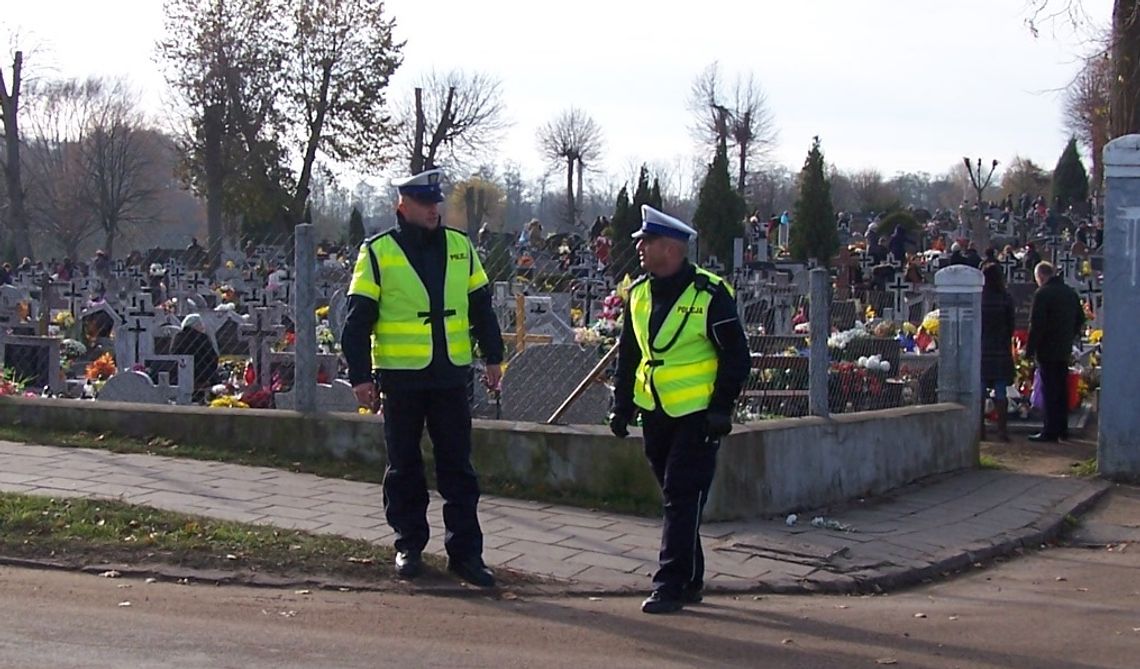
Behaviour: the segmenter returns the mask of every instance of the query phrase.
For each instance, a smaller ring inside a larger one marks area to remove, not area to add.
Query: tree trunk
[[[412,154],[410,164],[410,174],[417,174],[423,170],[423,141],[425,130],[425,122],[422,101],[422,97],[423,89],[418,87],[414,90],[415,100],[415,131]]]
[[[456,89],[453,85],[449,90],[445,105],[438,122],[427,145],[427,151],[422,169],[432,169],[436,167],[435,159],[438,149],[447,137],[455,122],[455,114],[453,107]]]
[[[9,201],[7,218],[10,223],[10,236],[9,241],[16,256],[10,260],[16,262],[25,257],[32,257],[32,253],[21,173],[20,142],[18,119],[23,57],[21,50],[14,54],[12,86],[10,92],[6,87],[2,71],[0,71],[0,107],[3,117],[6,148],[5,178]]]
[[[221,104],[214,104],[207,107],[204,116],[204,166],[206,185],[208,253],[210,269],[215,269],[220,265],[221,253],[223,246],[223,222],[224,168],[222,155],[223,117],[223,109]]]
[[[737,191],[743,198],[745,191],[746,173],[746,161],[748,145],[742,141],[739,145],[739,167],[738,176]]]
[[[306,209],[306,205],[310,194],[309,187],[311,180],[312,170],[318,146],[323,130],[323,125],[328,107],[328,96],[331,79],[331,64],[325,64],[322,73],[322,78],[315,116],[309,129],[309,135],[302,167],[290,211],[291,216],[295,222]]]
[[[104,247],[103,249],[108,259],[114,258],[115,228],[111,226],[106,232]]]
[[[575,158],[568,158],[567,163],[567,196],[568,220],[571,227],[575,218],[575,203],[574,182]]]
[[[1112,137],[1117,137],[1140,132],[1140,58],[1140,0],[1115,0],[1113,18],[1113,47],[1112,59],[1116,84],[1112,88],[1112,94],[1110,124]]]
[[[576,213],[580,213],[584,211],[582,204],[583,195],[584,173],[584,168],[580,156],[577,161],[577,182],[576,205],[575,209]],[[577,217],[576,215],[571,218],[572,230],[577,221]]]

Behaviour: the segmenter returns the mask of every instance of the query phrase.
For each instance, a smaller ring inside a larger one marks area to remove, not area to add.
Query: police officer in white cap
[[[476,509],[480,490],[471,461],[471,419],[467,391],[472,355],[472,333],[485,357],[488,386],[497,386],[501,377],[502,337],[492,308],[487,276],[467,234],[441,225],[439,203],[443,201],[440,170],[434,169],[391,182],[399,191],[396,226],[362,243],[349,289],[348,314],[342,336],[342,345],[355,395],[362,406],[373,407],[376,394],[373,372],[385,397],[383,408],[388,467],[383,481],[386,518],[395,532],[396,572],[410,579],[422,570],[422,553],[430,535],[427,520],[428,495],[420,446],[425,422],[432,442],[438,489],[444,500],[445,545],[449,569],[473,585],[490,588],[496,581],[482,560],[483,540]]]
[[[664,523],[658,570],[653,578],[653,591],[641,606],[645,614],[670,613],[702,600],[704,562],[699,537],[700,518],[713,477],[720,439],[731,431],[733,407],[750,370],[750,354],[730,287],[723,279],[690,263],[686,256],[688,241],[697,231],[680,221],[643,204],[641,229],[633,234],[642,268],[648,273],[631,286],[620,337],[613,410],[608,423],[615,436],[625,437],[636,412],[641,412],[645,452],[664,496]]]

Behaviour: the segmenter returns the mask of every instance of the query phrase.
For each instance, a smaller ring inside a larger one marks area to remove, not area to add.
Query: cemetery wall
[[[886,491],[926,476],[975,466],[978,458],[977,442],[962,407],[948,403],[815,418],[782,419],[740,426],[722,443],[718,471],[706,510],[708,520],[740,519],[819,507]],[[0,419],[11,425],[170,439],[177,443],[223,445],[236,451],[272,443],[281,454],[292,457],[355,459],[363,466],[381,468],[385,463],[382,422],[373,416],[349,414],[304,414],[284,410],[224,409],[29,398],[0,398]],[[582,425],[571,426],[476,420],[473,428],[474,462],[482,477],[524,497],[533,492],[571,500],[619,500],[624,508],[657,509],[660,495],[643,456],[641,439],[616,440],[604,426]]]
[[[979,454],[975,426],[961,405],[945,403],[838,415],[827,418],[811,417],[765,421],[737,427],[722,444],[717,472],[706,508],[705,519],[723,520],[820,508],[864,496],[879,494],[927,476],[977,466]]]

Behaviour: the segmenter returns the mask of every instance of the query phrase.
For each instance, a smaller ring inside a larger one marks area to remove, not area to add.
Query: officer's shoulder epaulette
[[[648,273],[643,275],[632,281],[629,287],[631,289],[650,280],[650,276]]]
[[[393,234],[397,228],[393,227],[388,229],[366,238],[362,244],[370,245],[377,240],[385,236]]]

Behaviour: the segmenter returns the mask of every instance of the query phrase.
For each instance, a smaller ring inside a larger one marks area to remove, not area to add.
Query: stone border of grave
[[[937,404],[835,416],[776,420],[740,427],[723,440],[717,476],[705,511],[708,520],[729,520],[779,514],[840,503],[857,497],[881,493],[925,477],[977,466],[978,444],[964,408],[954,404]],[[204,408],[53,399],[0,397],[0,420],[27,427],[150,438],[158,436],[180,443],[222,444],[239,452],[254,445],[277,444],[281,454],[290,457],[349,459],[380,469],[384,466],[383,423],[377,416],[268,410]],[[640,438],[618,440],[603,426],[566,426],[504,421],[474,421],[474,464],[483,477],[511,484],[516,491],[542,489],[548,494],[564,493],[569,498],[618,498],[637,502],[645,509],[659,505],[658,488],[645,462]]]

